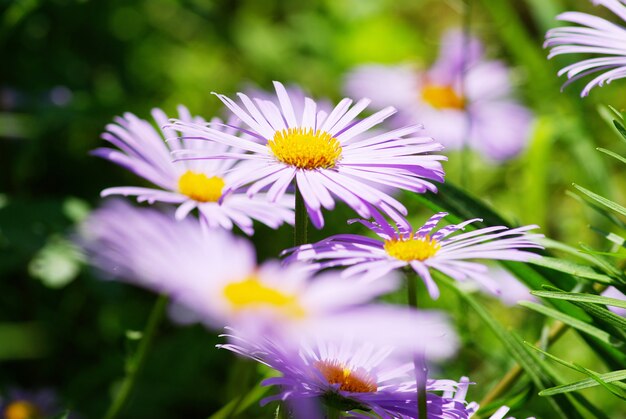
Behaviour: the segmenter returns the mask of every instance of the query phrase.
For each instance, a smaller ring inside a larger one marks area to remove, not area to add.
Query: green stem
[[[330,407],[328,407],[327,410],[326,418],[329,419],[341,419],[342,417],[341,411],[337,409]]]
[[[308,236],[307,232],[308,224],[308,215],[302,194],[300,192],[297,186],[297,182],[295,182],[295,197],[296,201],[295,206],[295,216],[294,239],[294,245],[299,246],[308,243]]]
[[[424,354],[420,353],[414,357],[414,365],[416,376],[418,414],[418,418],[423,419],[427,418],[427,406],[426,383],[428,374],[428,370],[426,364]],[[408,305],[413,308],[417,309],[417,298],[416,279],[414,275],[407,273],[406,278],[407,283]]]
[[[106,419],[113,419],[119,416],[127,402],[136,382],[137,377],[142,369],[147,354],[153,342],[157,328],[163,318],[168,301],[168,297],[161,295],[156,301],[151,311],[138,348],[127,367],[126,375],[119,390],[116,394],[113,401],[104,417]]]

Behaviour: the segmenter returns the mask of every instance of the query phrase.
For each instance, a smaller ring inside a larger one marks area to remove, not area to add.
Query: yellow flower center
[[[201,173],[197,173],[187,170],[179,179],[178,186],[180,192],[194,200],[201,202],[217,202],[221,196],[225,183],[223,179],[217,176],[209,177]]]
[[[386,240],[384,244],[385,251],[391,256],[397,259],[405,261],[412,261],[416,260],[423,261],[435,255],[441,247],[438,241],[427,236],[414,238],[414,234],[412,232],[409,237],[405,238],[401,237],[398,239]]]
[[[21,400],[13,402],[7,406],[4,412],[4,419],[35,419],[41,417],[39,410],[36,406],[29,402]]]
[[[372,393],[377,391],[377,385],[375,380],[368,374],[364,371],[353,371],[336,361],[318,361],[313,365],[319,370],[329,383],[334,385],[339,384],[339,390],[360,393]]]
[[[290,317],[299,318],[305,316],[305,311],[299,303],[297,296],[285,293],[267,286],[254,276],[250,276],[242,281],[230,283],[223,288],[224,295],[234,310],[239,310],[261,308],[270,308],[280,312]]]
[[[465,104],[462,96],[458,95],[452,87],[448,85],[427,84],[422,90],[422,99],[433,107],[439,109],[463,109]]]
[[[313,129],[295,128],[288,129],[276,132],[273,139],[269,140],[267,145],[278,160],[291,166],[302,169],[311,170],[322,168],[327,169],[334,167],[338,160],[341,158],[342,148],[338,140],[325,131],[313,131]]]

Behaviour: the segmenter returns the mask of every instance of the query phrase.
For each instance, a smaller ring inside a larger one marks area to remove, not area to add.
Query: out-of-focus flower
[[[353,342],[350,335],[335,341],[324,341],[316,338],[302,343],[297,353],[288,351],[269,339],[257,340],[248,339],[237,333],[229,330],[228,336],[230,343],[218,346],[267,365],[281,374],[277,377],[266,379],[262,385],[278,386],[279,392],[262,400],[262,405],[274,400],[292,401],[304,399],[313,400],[353,417],[367,418],[372,417],[358,412],[366,411],[375,414],[382,418],[415,418],[417,413],[417,393],[414,364],[411,360],[397,354],[393,345],[388,344]],[[449,418],[468,418],[469,412],[464,403],[464,396],[468,382],[466,378],[461,384],[451,380],[426,380],[428,419]],[[406,333],[420,334],[419,328],[414,328]],[[295,418],[304,417],[295,411]],[[438,392],[445,392],[442,397]]]
[[[495,264],[488,264],[488,271],[484,274],[489,277],[495,282],[496,286],[499,291],[497,297],[505,306],[515,306],[520,301],[538,301],[537,297],[531,294],[528,287],[507,270]],[[480,290],[491,294],[491,290],[478,282],[466,282],[461,284],[461,288],[469,292]]]
[[[156,129],[147,121],[129,113],[115,119],[116,124],[109,124],[101,137],[117,148],[97,148],[93,154],[109,160],[129,170],[154,184],[159,188],[133,187],[116,187],[105,189],[101,195],[135,195],[140,202],[161,202],[177,204],[176,219],[185,218],[193,209],[197,208],[203,221],[210,226],[232,229],[235,224],[248,235],[253,234],[253,218],[273,228],[277,228],[285,222],[293,224],[294,220],[293,208],[295,203],[293,195],[285,195],[272,204],[262,196],[250,198],[240,191],[233,190],[232,185],[234,160],[189,160],[182,162],[174,162],[170,152],[181,148],[194,149],[207,155],[237,152],[234,148],[211,142],[187,140],[179,140],[175,131],[164,128]],[[219,119],[213,119],[215,129],[235,137],[237,130],[233,125],[223,125]],[[204,123],[203,118],[192,117],[186,107],[180,106],[178,110],[180,119],[189,122]],[[160,128],[169,120],[161,109],[153,109],[152,114]],[[229,189],[227,197],[223,192]]]
[[[309,269],[316,270],[340,266],[350,266],[341,272],[344,278],[360,277],[362,281],[372,283],[394,270],[406,267],[413,269],[423,280],[432,298],[438,298],[439,291],[428,270],[435,269],[459,281],[473,278],[495,294],[499,292],[498,283],[487,275],[488,267],[467,259],[488,259],[522,261],[527,261],[540,255],[519,249],[536,248],[543,248],[533,240],[544,236],[540,234],[529,234],[528,231],[538,227],[533,225],[512,229],[502,226],[482,228],[448,237],[452,234],[481,219],[471,219],[456,225],[449,225],[434,232],[434,228],[447,213],[442,212],[434,215],[421,227],[415,230],[402,225],[394,227],[383,219],[373,222],[362,220],[350,220],[361,223],[378,235],[382,240],[358,235],[346,234],[335,235],[314,244],[309,244],[287,250],[283,253],[291,253],[286,261],[316,261]]]
[[[612,298],[624,301],[626,301],[626,295],[616,288],[611,286],[610,286],[601,294],[605,297]],[[626,317],[626,309],[618,307],[607,305],[607,308],[617,314],[623,317]]]
[[[388,66],[378,65],[368,65],[357,68],[347,76],[346,91],[351,96],[357,95],[370,97],[376,107],[395,106],[400,110],[392,122],[395,126],[419,121],[424,123],[426,133],[451,150],[460,149],[466,145],[491,160],[502,161],[516,156],[523,150],[530,136],[532,116],[529,110],[511,97],[510,71],[502,62],[485,60],[482,45],[476,38],[465,39],[460,31],[450,31],[444,35],[438,60],[426,71],[421,71],[409,65]]]
[[[364,119],[355,120],[371,101],[364,98],[351,107],[352,100],[345,98],[329,113],[318,111],[316,102],[305,97],[301,115],[295,112],[296,106],[282,84],[275,82],[280,109],[270,100],[252,100],[247,95],[239,94],[243,107],[224,95],[217,95],[232,112],[250,128],[244,133],[257,138],[253,140],[235,136],[217,129],[214,124],[207,125],[178,120],[173,124],[173,128],[183,133],[183,138],[200,138],[243,150],[209,156],[195,149],[178,153],[182,159],[229,159],[242,160],[233,173],[233,183],[224,192],[251,184],[247,191],[250,196],[269,186],[267,197],[272,201],[280,200],[294,178],[314,225],[320,229],[324,223],[321,207],[333,210],[336,198],[344,201],[362,217],[370,217],[379,209],[396,220],[407,213],[406,208],[390,195],[370,185],[374,184],[420,193],[437,188],[429,180],[443,181],[443,171],[440,163],[445,157],[429,153],[440,151],[443,146],[429,138],[415,135],[422,129],[418,124],[367,136],[367,132],[396,111],[392,107],[386,108]]]
[[[50,389],[45,389],[34,391],[28,391],[15,388],[8,391],[7,397],[0,397],[0,417],[4,419],[43,419],[51,417],[59,412],[60,408],[58,402],[58,398],[55,392]]]
[[[269,261],[257,267],[254,248],[247,240],[233,236],[229,231],[204,229],[197,219],[189,217],[178,222],[166,214],[150,209],[137,209],[122,202],[117,202],[94,212],[82,227],[81,241],[95,266],[116,277],[169,296],[174,302],[195,312],[199,318],[212,327],[221,328],[227,325],[235,327],[248,335],[261,336],[265,334],[339,336],[347,330],[359,330],[361,334],[378,333],[380,337],[401,341],[407,350],[423,350],[437,354],[452,355],[456,345],[456,338],[446,319],[441,315],[410,312],[404,307],[370,305],[353,310],[380,295],[394,290],[399,282],[394,278],[374,284],[367,284],[357,279],[344,279],[337,273],[328,273],[311,279],[311,275],[296,265],[283,267],[278,261]],[[422,327],[431,343],[407,339],[406,330],[412,327]],[[388,328],[391,321],[395,328]]]
[[[569,26],[551,29],[547,32],[544,47],[551,48],[548,58],[565,54],[596,54],[594,58],[588,58],[565,67],[558,72],[559,76],[566,74],[568,79],[564,87],[577,80],[593,74],[597,75],[584,87],[581,93],[583,97],[588,95],[592,88],[608,83],[614,80],[626,77],[626,29],[600,17],[585,13],[577,12],[566,12],[556,16],[559,20],[576,24],[581,26]],[[623,21],[626,21],[626,0],[591,0],[596,5],[601,5],[609,9]]]

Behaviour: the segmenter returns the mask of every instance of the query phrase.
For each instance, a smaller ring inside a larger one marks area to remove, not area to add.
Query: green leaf
[[[600,385],[597,381],[591,378],[557,386],[544,390],[539,393],[540,396],[550,396],[558,394],[576,391]],[[616,381],[626,380],[626,370],[620,370],[602,374],[599,375],[600,379],[608,384]]]
[[[623,163],[626,164],[626,158],[610,150],[603,148],[597,148],[597,150],[612,157],[613,157]]]
[[[614,120],[613,122],[615,127],[622,137],[622,140],[626,141],[626,130],[621,122]]]
[[[601,385],[618,397],[624,399],[624,397],[619,388],[624,388],[623,383],[616,383],[620,385],[612,385],[602,377],[608,374],[600,374],[578,365],[561,359],[526,342],[525,342],[527,346],[532,348],[558,363],[566,367],[582,373],[591,377],[592,384],[586,387],[591,387],[595,385]],[[570,386],[581,382],[577,382],[566,385],[557,386],[544,390],[538,394],[542,396],[554,396],[563,393],[567,393],[564,391],[560,391],[557,393],[551,393],[546,394],[545,391],[549,390],[554,391],[554,389]],[[615,382],[620,380],[611,380]],[[573,389],[568,391],[574,391]]]
[[[597,259],[591,256],[584,252],[580,249],[558,241],[551,239],[547,238],[543,238],[539,240],[539,244],[543,245],[547,249],[551,249],[558,250],[573,256],[577,257],[593,264],[597,264]]]
[[[611,345],[618,346],[624,345],[622,341],[618,341],[605,331],[598,328],[592,325],[565,314],[559,311],[533,302],[523,301],[518,304],[560,321],[580,331]]]
[[[626,301],[593,294],[564,292],[542,291],[531,291],[531,294],[542,297],[566,300],[571,301],[578,301],[606,305],[623,308],[626,308]]]
[[[598,322],[607,326],[606,331],[622,340],[626,340],[626,319],[597,304],[582,301],[578,299],[567,298],[574,304],[585,310],[585,312],[597,320]],[[568,294],[576,296],[582,295],[586,296],[604,298],[606,298],[592,294],[572,293],[566,293],[556,287],[544,286],[547,292],[554,292],[557,294]]]
[[[529,261],[528,263],[545,267],[551,269],[570,274],[578,277],[587,279],[606,284],[613,284],[617,282],[614,279],[606,275],[596,272],[592,267],[561,259],[550,257],[544,257],[540,258],[536,258]]]
[[[626,216],[626,208],[616,203],[581,186],[576,184],[573,184],[574,187],[581,192],[591,199],[622,215]]]
[[[610,212],[604,207],[596,203],[582,197],[571,191],[568,190],[564,192],[568,196],[587,206],[595,211],[599,214],[608,219],[614,224],[622,229],[626,229],[626,224],[617,217],[614,213]]]
[[[601,379],[599,374],[576,364],[573,364],[580,368],[581,372],[585,373],[588,375],[600,385],[602,386],[617,397],[621,399],[626,401],[626,393],[618,386],[614,384],[608,383]],[[616,384],[621,384],[620,382]]]

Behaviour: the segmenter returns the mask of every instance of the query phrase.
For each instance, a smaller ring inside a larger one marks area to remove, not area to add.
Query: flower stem
[[[297,182],[294,182],[295,186],[295,197],[296,201],[295,206],[295,215],[294,238],[294,245],[299,246],[308,242],[307,234],[308,222],[308,215],[302,194],[300,192],[297,185]]]
[[[142,337],[137,350],[128,364],[126,371],[126,375],[109,408],[105,415],[105,419],[113,419],[118,417],[125,406],[134,387],[137,378],[143,366],[147,354],[153,342],[156,331],[164,315],[168,300],[168,296],[160,295],[153,306],[149,316],[148,321],[142,334]]]
[[[425,357],[423,353],[415,354],[414,361],[414,365],[416,376],[418,414],[418,418],[423,419],[427,419],[427,406],[426,383],[428,374],[428,370],[425,361]],[[410,307],[417,308],[417,299],[416,278],[412,274],[407,274],[406,277],[407,284],[408,304]]]
[[[326,418],[329,419],[341,419],[342,417],[341,411],[335,408],[330,407],[328,408],[327,409],[327,413]]]

